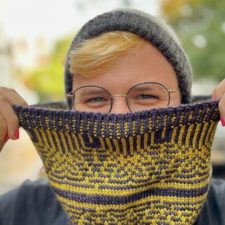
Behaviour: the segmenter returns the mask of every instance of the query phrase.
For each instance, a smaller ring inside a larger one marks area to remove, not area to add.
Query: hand
[[[9,139],[15,140],[19,138],[19,124],[18,119],[11,106],[13,104],[25,106],[29,106],[26,102],[15,90],[3,87],[0,87],[0,152],[4,145],[7,141]]]
[[[212,96],[212,100],[214,101],[219,100],[219,107],[221,122],[222,126],[225,126],[225,78],[223,81],[218,84],[220,85],[217,85],[213,92]]]

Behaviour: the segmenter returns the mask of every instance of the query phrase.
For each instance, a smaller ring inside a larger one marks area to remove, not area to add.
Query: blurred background
[[[175,29],[188,55],[193,66],[194,76],[193,95],[207,95],[211,94],[214,86],[225,77],[225,1],[201,0],[90,0],[9,0],[0,0],[0,86],[5,86],[13,88],[31,104],[50,101],[60,100],[64,99],[63,78],[63,61],[69,44],[81,25],[96,15],[117,8],[136,8],[163,18]],[[17,186],[27,179],[35,180],[41,174],[42,163],[26,133],[20,128],[20,139],[16,141],[8,141],[0,155],[0,194],[5,192]],[[225,129],[219,124],[213,149],[214,176],[225,177]]]

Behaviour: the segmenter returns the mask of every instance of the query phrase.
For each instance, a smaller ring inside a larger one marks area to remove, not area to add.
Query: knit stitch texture
[[[163,109],[146,111],[138,113],[130,113],[122,115],[87,113],[64,110],[29,107],[29,108],[14,106],[21,125],[28,132],[42,159],[51,185],[62,206],[69,216],[72,224],[119,224],[123,225],[134,224],[170,225],[175,224],[189,225],[194,223],[206,198],[211,174],[211,148],[217,123],[219,119],[218,104],[214,102],[210,102]]]

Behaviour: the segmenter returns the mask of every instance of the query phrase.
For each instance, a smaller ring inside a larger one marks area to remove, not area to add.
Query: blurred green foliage
[[[163,15],[169,24],[171,24],[181,40],[182,44],[190,59],[194,73],[194,79],[210,78],[219,81],[225,77],[225,47],[224,43],[225,35],[225,1],[201,0],[160,0],[160,8]],[[63,61],[72,38],[73,37],[67,37],[60,40],[56,41],[52,51],[48,57],[47,63],[41,64],[31,70],[23,71],[24,82],[30,89],[34,90],[38,93],[41,102],[46,101],[64,99],[64,93]],[[124,5],[129,5],[130,1],[124,0]]]
[[[169,23],[175,30],[181,40],[182,44],[190,59],[193,69],[195,79],[207,78],[211,78],[219,81],[225,77],[225,47],[224,43],[225,37],[225,1],[201,0],[161,0],[161,7],[163,14]]]
[[[24,82],[28,88],[36,91],[39,97],[40,102],[44,102],[64,99],[64,61],[66,54],[66,52],[72,39],[71,37],[67,37],[56,41],[50,54],[49,54],[45,63],[38,64],[37,67],[24,71],[23,72]]]

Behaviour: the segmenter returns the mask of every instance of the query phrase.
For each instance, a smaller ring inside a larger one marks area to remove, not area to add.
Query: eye
[[[147,99],[145,100],[150,99],[159,99],[159,96],[151,94],[140,94],[136,96],[136,99],[139,99],[141,100],[144,99],[142,100]]]
[[[105,107],[109,105],[110,105],[110,98],[107,98],[103,96],[91,96],[82,100],[84,106],[85,104],[87,107],[94,108],[98,108]]]
[[[131,103],[134,104],[139,105],[143,105],[150,106],[158,104],[160,101],[160,96],[156,95],[157,94],[143,93],[138,93],[140,94],[136,94],[130,98]]]
[[[91,103],[89,104],[101,103],[109,101],[105,98],[100,96],[96,96],[98,97],[93,97],[86,100],[85,102],[88,104]]]

